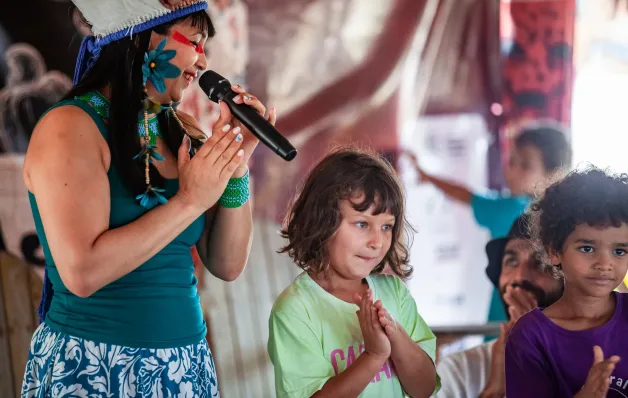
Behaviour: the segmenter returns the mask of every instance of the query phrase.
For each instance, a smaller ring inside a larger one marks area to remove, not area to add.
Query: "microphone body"
[[[224,101],[229,107],[233,115],[245,126],[263,143],[274,152],[285,160],[290,161],[297,155],[297,151],[290,143],[280,132],[252,107],[244,103],[238,104],[232,101],[238,94],[231,89],[231,83],[226,79],[215,72],[210,70],[204,73],[199,80],[199,85],[211,101],[215,102]]]

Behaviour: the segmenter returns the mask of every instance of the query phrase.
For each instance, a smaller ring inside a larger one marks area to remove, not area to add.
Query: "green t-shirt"
[[[328,293],[304,272],[277,299],[270,314],[268,351],[274,367],[276,392],[278,398],[309,397],[322,388],[329,379],[342,372],[364,351],[364,342],[356,313],[358,306],[343,301]],[[398,277],[387,275],[367,276],[367,281],[376,300],[381,300],[383,305],[405,330],[408,335],[435,361],[436,338],[417,311],[416,304],[404,283]],[[404,393],[391,361],[387,360],[380,371],[359,397],[405,397]],[[440,381],[437,375],[436,393],[440,387]]]

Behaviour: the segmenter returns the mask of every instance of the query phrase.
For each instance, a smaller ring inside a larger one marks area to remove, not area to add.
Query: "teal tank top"
[[[133,271],[99,290],[89,297],[83,298],[74,295],[64,286],[50,252],[35,196],[29,192],[29,198],[37,233],[44,252],[48,274],[54,293],[45,321],[53,330],[96,342],[140,348],[173,348],[197,343],[203,340],[207,330],[203,317],[198,293],[191,248],[200,239],[205,223],[204,216],[200,217],[158,253]],[[110,186],[111,204],[109,228],[113,229],[132,222],[147,212],[135,199],[134,195],[127,189],[115,168],[112,164],[107,174]],[[80,100],[68,100],[54,106],[74,105],[81,108],[93,118],[104,138],[108,139],[108,130],[103,120],[89,104]],[[166,180],[164,195],[169,199],[178,191],[178,179]]]

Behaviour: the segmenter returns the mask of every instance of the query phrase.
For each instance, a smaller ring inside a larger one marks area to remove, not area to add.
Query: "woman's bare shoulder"
[[[29,185],[29,175],[33,168],[69,157],[88,157],[92,160],[99,159],[106,171],[109,167],[110,157],[107,143],[98,128],[95,122],[89,114],[79,107],[70,105],[65,105],[53,109],[43,116],[36,126],[31,137],[24,161],[24,175],[27,186]]]
[[[92,138],[102,137],[96,124],[92,117],[84,110],[77,106],[71,105],[64,105],[53,109],[46,113],[37,124],[33,132],[31,139],[31,144],[43,141],[74,140],[81,137]]]

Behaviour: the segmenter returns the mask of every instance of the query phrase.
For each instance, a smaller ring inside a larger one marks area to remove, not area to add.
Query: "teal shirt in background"
[[[491,239],[506,237],[515,220],[524,213],[531,201],[530,197],[526,196],[503,196],[491,191],[488,195],[482,195],[474,194],[471,201],[471,205],[474,216],[479,225],[486,228],[490,231]],[[489,309],[488,322],[503,322],[508,319],[497,288],[494,288]]]
[[[71,293],[63,284],[50,251],[35,196],[29,192],[29,197],[37,233],[44,252],[48,273],[54,292],[45,323],[55,330],[73,336],[102,343],[141,348],[174,348],[198,343],[204,339],[207,331],[203,317],[198,293],[191,248],[200,239],[205,223],[204,217],[197,218],[191,225],[153,257],[128,274],[102,288],[87,298],[81,298]],[[130,223],[148,212],[135,200],[135,196],[126,187],[113,164],[107,174],[109,182],[111,203],[109,228],[113,229]],[[64,101],[56,106],[69,105],[79,106],[93,118],[102,135],[107,139],[107,128],[101,117],[86,103],[79,100]],[[169,199],[178,192],[178,180],[166,180],[164,195]],[[152,230],[146,229],[145,234],[151,234]]]

